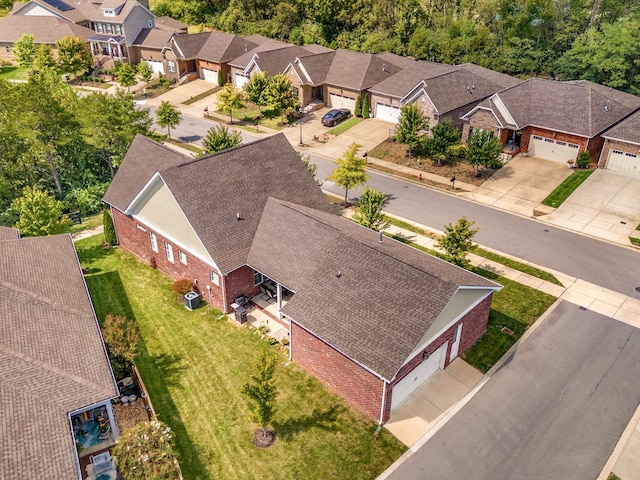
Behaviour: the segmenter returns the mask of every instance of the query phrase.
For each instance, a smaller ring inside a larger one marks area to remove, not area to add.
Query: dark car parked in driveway
[[[328,112],[322,117],[321,121],[323,125],[329,127],[334,126],[351,116],[350,110],[346,109],[333,109]]]

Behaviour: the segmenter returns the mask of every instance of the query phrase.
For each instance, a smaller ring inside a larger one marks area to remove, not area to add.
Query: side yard
[[[322,479],[328,478],[373,479],[400,456],[405,448],[384,429],[377,433],[375,424],[352,410],[340,399],[325,389],[318,381],[287,361],[286,356],[255,333],[227,321],[219,312],[205,305],[190,312],[178,301],[167,278],[120,249],[106,249],[101,246],[102,236],[95,236],[76,243],[82,266],[89,269],[86,279],[100,321],[109,312],[135,319],[141,332],[140,354],[136,362],[160,419],[169,424],[176,434],[176,446],[185,479],[234,478]],[[253,426],[247,420],[249,412],[239,390],[253,372],[259,350],[268,349],[280,358],[276,374],[279,392],[274,423],[277,441],[266,450],[256,449],[252,443]]]

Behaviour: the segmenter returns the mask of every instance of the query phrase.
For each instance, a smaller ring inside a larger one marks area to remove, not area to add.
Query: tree
[[[203,139],[204,154],[210,154],[215,153],[226,149],[235,147],[241,144],[242,140],[240,133],[236,131],[230,131],[225,125],[211,128]]]
[[[103,209],[103,223],[105,242],[112,246],[117,244],[117,238],[114,225],[113,220],[108,210],[109,209]]]
[[[321,187],[324,182],[317,179],[318,168],[316,164],[311,163],[310,156],[304,155],[300,152],[297,152],[298,157],[300,158],[304,166],[314,179],[317,185]]]
[[[409,155],[413,154],[411,150],[424,142],[424,131],[429,128],[427,121],[419,106],[414,103],[404,105],[401,109],[399,121],[396,130],[396,141],[409,145]]]
[[[464,268],[466,268],[469,264],[467,257],[468,252],[475,247],[470,239],[480,230],[477,228],[473,229],[474,221],[468,221],[464,216],[457,221],[455,225],[449,224],[445,226],[445,233],[441,238],[436,246],[443,249],[445,253],[445,259],[449,262]]]
[[[364,96],[362,103],[362,111],[361,111],[363,119],[368,119],[370,116],[370,103],[368,94],[365,93]]]
[[[168,131],[168,138],[171,139],[170,133],[170,129],[175,127],[180,124],[182,120],[182,116],[179,110],[178,110],[167,101],[162,101],[156,113],[157,119],[157,124],[162,128],[166,127]]]
[[[68,35],[56,41],[56,46],[58,54],[58,59],[59,69],[62,73],[73,74],[82,73],[91,68],[92,62],[92,57],[85,43],[77,36]]]
[[[359,94],[358,97],[357,96],[356,101],[354,109],[354,116],[357,117],[362,117],[362,102],[361,97]]]
[[[132,65],[128,64],[123,64],[118,68],[117,75],[117,81],[122,87],[127,88],[127,92],[130,92],[130,87],[135,85],[137,83],[136,76],[136,71]]]
[[[337,166],[328,177],[328,180],[332,181],[337,185],[345,188],[345,193],[344,204],[346,207],[348,200],[348,191],[365,183],[369,178],[365,170],[367,164],[365,159],[356,156],[359,146],[353,142],[348,148],[345,153],[343,158],[339,158],[335,160]]]
[[[217,80],[218,86],[222,87],[225,84],[223,75],[222,70],[219,69],[217,73]]]
[[[379,191],[372,187],[366,187],[360,196],[358,202],[358,211],[353,215],[353,220],[357,223],[373,230],[380,231],[384,229],[387,224],[384,220],[384,216],[382,213],[382,209],[389,199],[386,193]]]
[[[155,420],[150,422],[142,422],[124,431],[113,450],[113,454],[117,458],[119,470],[125,480],[168,480],[182,477],[173,446],[173,435],[170,428],[160,421]]]
[[[37,47],[32,63],[32,69],[35,71],[39,71],[47,69],[57,69],[57,64],[53,56],[52,50],[50,46],[46,44],[41,44]]]
[[[476,167],[476,176],[480,176],[479,169],[480,166],[491,167],[500,164],[500,155],[502,151],[502,146],[499,139],[492,134],[494,132],[476,129],[472,133],[467,143],[466,154],[466,158],[468,162]]]
[[[107,313],[101,327],[102,334],[109,354],[110,361],[114,370],[114,374],[117,376],[130,371],[138,352],[138,346],[140,339],[140,334],[137,325],[133,320],[129,320],[123,316],[119,316]]]
[[[22,192],[22,196],[14,200],[11,205],[13,209],[17,211],[19,218],[15,226],[23,236],[44,236],[62,233],[66,231],[71,224],[71,222],[67,216],[62,214],[62,203],[46,192],[34,187],[25,187]]]
[[[34,39],[34,35],[24,33],[13,45],[12,52],[19,66],[23,68],[31,67],[36,50]]]
[[[269,83],[265,72],[259,72],[251,76],[250,80],[245,84],[243,88],[246,99],[259,107],[259,108],[266,105],[267,101],[265,93]]]
[[[136,69],[138,77],[146,84],[149,83],[153,75],[153,69],[149,63],[145,61],[141,61],[137,66]]]
[[[447,156],[449,147],[458,144],[460,141],[461,135],[459,130],[453,127],[451,119],[444,119],[434,126],[431,129],[432,136],[426,139],[426,145],[430,154],[438,160],[438,164]]]
[[[286,111],[294,107],[297,101],[292,84],[285,74],[278,74],[269,79],[265,95],[266,102],[274,107],[277,111],[281,113],[281,123],[284,124],[284,115]]]
[[[256,423],[262,428],[257,432],[260,436],[253,436],[257,446],[267,446],[271,444],[274,438],[273,433],[267,430],[275,412],[274,403],[275,399],[278,393],[274,378],[273,378],[276,365],[276,357],[268,355],[267,352],[263,351],[256,367],[256,371],[251,377],[251,382],[245,383],[241,389],[241,393],[247,397],[247,402],[251,413],[250,420]]]
[[[244,101],[244,96],[242,90],[237,89],[232,83],[227,83],[218,94],[218,108],[222,111],[228,111],[230,116],[230,124],[233,124],[233,119],[232,115],[234,111],[245,107]]]

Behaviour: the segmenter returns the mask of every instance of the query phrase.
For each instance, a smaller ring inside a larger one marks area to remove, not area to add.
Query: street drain
[[[585,311],[587,310],[587,308],[583,306],[580,306],[579,309]]]

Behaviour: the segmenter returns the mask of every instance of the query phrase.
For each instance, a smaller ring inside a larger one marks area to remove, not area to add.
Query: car
[[[346,109],[333,109],[328,112],[322,117],[321,121],[323,125],[329,127],[334,126],[351,116],[350,110]]]

